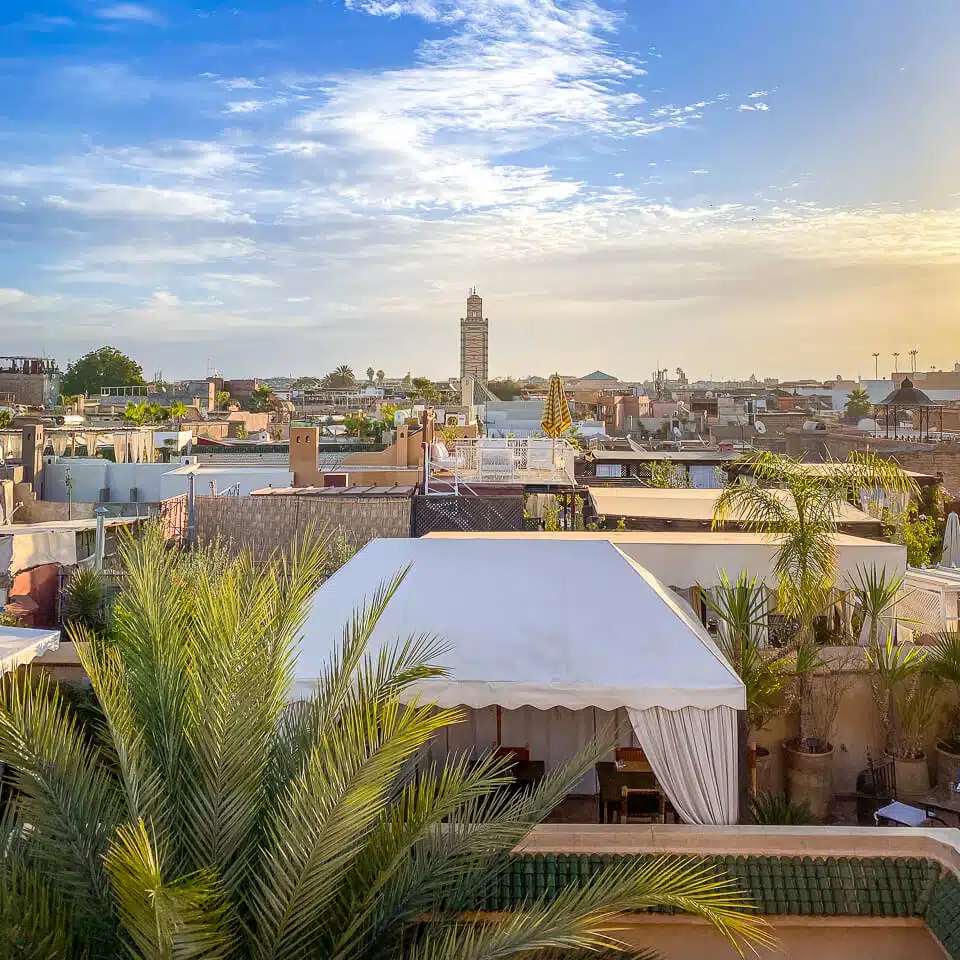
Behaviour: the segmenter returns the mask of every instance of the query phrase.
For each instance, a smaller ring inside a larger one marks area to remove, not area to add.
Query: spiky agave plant
[[[812,825],[818,822],[807,804],[794,802],[783,794],[769,793],[761,793],[754,796],[751,800],[751,811],[757,824],[764,825]]]
[[[506,792],[504,760],[455,758],[439,769],[423,763],[424,748],[461,714],[411,698],[410,684],[441,675],[442,643],[414,636],[373,655],[366,643],[404,575],[381,587],[344,628],[343,640],[308,699],[289,705],[296,644],[313,592],[327,562],[322,544],[310,541],[264,569],[242,555],[214,573],[197,564],[183,577],[177,554],[164,552],[162,532],[154,531],[122,548],[128,577],[115,609],[115,634],[108,645],[91,634],[83,659],[104,716],[93,743],[86,739],[53,684],[41,678],[6,678],[0,709],[0,760],[10,764],[18,793],[0,823],[0,955],[41,958],[195,958],[369,960],[474,960],[578,955],[584,949],[613,948],[616,913],[666,904],[703,916],[734,944],[770,941],[765,927],[730,881],[696,861],[673,858],[639,863],[629,859],[550,899],[532,901],[493,923],[469,913],[510,866],[511,849],[553,808],[598,756],[596,749],[548,777],[528,796]]]

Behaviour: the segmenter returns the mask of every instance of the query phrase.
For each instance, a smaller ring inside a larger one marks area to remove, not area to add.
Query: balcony
[[[460,485],[468,487],[472,484],[512,484],[563,487],[575,487],[574,468],[576,450],[567,440],[543,438],[474,438],[458,440],[448,448],[443,442],[436,442],[429,447],[426,455],[425,492],[444,493],[457,492]]]

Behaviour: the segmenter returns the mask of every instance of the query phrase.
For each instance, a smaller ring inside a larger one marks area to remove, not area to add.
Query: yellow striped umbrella
[[[548,437],[557,438],[566,430],[570,429],[572,422],[561,378],[556,374],[551,378],[541,426]]]

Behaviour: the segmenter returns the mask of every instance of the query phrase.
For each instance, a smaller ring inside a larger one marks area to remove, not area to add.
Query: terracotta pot
[[[960,775],[960,753],[956,753],[948,749],[939,742],[936,747],[936,784],[938,788],[949,791],[953,790]]]
[[[779,792],[774,789],[773,776],[773,757],[770,751],[763,747],[757,747],[755,763],[755,793],[759,794]]]
[[[797,740],[783,742],[788,796],[792,802],[807,804],[815,818],[822,820],[826,818],[833,798],[833,759],[834,749],[831,744],[828,751],[819,753],[811,753],[798,749]]]
[[[930,789],[929,769],[926,757],[918,759],[905,760],[895,759],[895,770],[897,794],[898,798],[919,797]]]

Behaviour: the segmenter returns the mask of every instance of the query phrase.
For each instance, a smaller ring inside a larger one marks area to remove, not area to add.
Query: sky
[[[865,376],[893,369],[892,352],[918,349],[921,369],[960,361],[960,131],[955,116],[960,77],[960,4],[953,0],[469,0],[174,0],[6,0],[0,12],[0,353],[51,354],[63,363],[107,342],[129,352],[150,373],[179,377],[321,374],[341,363],[438,378],[459,374],[459,321],[468,289],[476,284],[490,322],[490,375],[608,372],[627,380],[679,365],[693,378]]]

